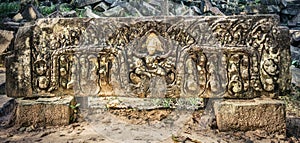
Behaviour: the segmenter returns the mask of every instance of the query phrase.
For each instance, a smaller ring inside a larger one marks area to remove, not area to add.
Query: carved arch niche
[[[121,67],[120,68],[128,72],[126,76],[121,76],[128,79],[121,79],[121,81],[127,81],[128,89],[125,91],[131,91],[132,96],[145,97],[176,97],[180,96],[181,84],[180,86],[181,78],[179,74],[181,69],[177,66],[180,61],[180,54],[183,47],[188,48],[194,41],[193,37],[191,36],[182,29],[178,28],[167,23],[156,21],[142,21],[144,22],[139,22],[129,25],[125,25],[121,27],[109,38],[108,42],[113,47],[119,47],[122,51],[122,56],[125,62],[126,63],[120,63]]]

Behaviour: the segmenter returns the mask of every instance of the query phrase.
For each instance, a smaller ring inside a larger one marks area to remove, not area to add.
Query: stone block
[[[24,95],[32,96],[31,77],[31,67],[30,62],[31,64],[30,47],[30,35],[32,34],[31,30],[32,26],[26,26],[19,28],[19,29],[15,37],[14,46],[12,51],[10,51],[11,55],[7,55],[5,60],[6,74],[6,92],[8,97],[24,97]]]
[[[292,81],[291,82],[297,86],[300,87],[300,69],[293,66],[291,66],[290,70],[291,68],[292,77]]]
[[[6,95],[0,95],[0,126],[3,127],[4,127],[10,124],[12,120],[12,119],[14,116],[14,114],[16,103],[14,98],[7,97]]]
[[[268,133],[272,133],[277,132],[281,134],[285,134],[286,130],[285,103],[282,101],[271,99],[254,99],[252,100],[232,100],[218,101],[214,103],[214,108],[218,129],[221,131],[233,131],[231,130],[247,131],[259,129],[267,131]]]
[[[300,62],[300,48],[298,47],[291,46],[291,58],[293,61],[297,61]],[[299,47],[300,45],[300,40],[299,42]]]
[[[14,37],[13,33],[15,32],[12,31],[0,30],[0,54],[4,54],[2,53],[8,48],[11,43],[11,42]]]
[[[290,48],[291,54],[291,59],[294,63],[294,61],[300,63],[300,30],[290,30],[291,38],[291,44]],[[293,70],[292,68],[291,70]]]
[[[25,126],[35,125],[36,126],[47,126],[64,125],[68,125],[73,115],[73,109],[70,108],[70,105],[74,105],[75,101],[73,96],[66,96],[64,97],[56,97],[46,98],[28,99],[24,99],[22,98],[16,99],[17,104],[16,117],[16,125]]]
[[[12,44],[10,43],[13,43],[14,33],[13,31],[1,30],[0,31],[0,66],[3,66],[4,65],[5,57],[6,53],[4,52],[7,51],[11,46],[12,48]]]

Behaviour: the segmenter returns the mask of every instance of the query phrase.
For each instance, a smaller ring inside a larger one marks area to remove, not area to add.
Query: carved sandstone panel
[[[8,66],[8,74],[31,80],[26,82],[29,93],[23,95],[17,90],[9,96],[55,95],[59,96],[68,94],[82,96],[90,95],[109,96],[154,97],[187,97],[191,96],[208,97],[251,98],[262,96],[277,97],[281,91],[286,90],[291,78],[288,74],[289,60],[289,54],[286,29],[278,27],[278,17],[270,15],[255,16],[209,17],[168,17],[124,18],[73,19],[42,19],[32,26],[26,47],[18,46],[27,43],[17,39],[15,43],[16,47],[13,52],[12,59],[21,59],[12,61]],[[23,62],[30,66],[29,74],[25,74],[22,69],[12,70],[19,67]],[[21,81],[10,80],[8,90],[18,85]],[[27,55],[27,60],[21,60],[22,55]]]

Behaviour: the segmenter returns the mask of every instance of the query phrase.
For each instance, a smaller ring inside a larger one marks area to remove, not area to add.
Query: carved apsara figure
[[[141,45],[141,49],[137,49],[136,51],[133,51],[133,55],[134,65],[133,69],[134,69],[131,73],[130,71],[129,77],[132,83],[134,83],[136,87],[140,89],[141,94],[145,94],[149,92],[150,84],[152,84],[151,81],[155,82],[157,80],[151,80],[152,78],[157,77],[161,78],[160,82],[160,84],[167,84],[166,80],[167,81],[170,82],[174,82],[175,75],[172,71],[172,67],[173,67],[168,61],[168,57],[172,52],[173,51],[168,51],[164,48],[164,44],[163,43],[159,37],[155,32],[150,32],[145,39],[145,43]],[[154,83],[155,86],[150,89],[159,88],[161,88],[156,86],[159,85]],[[161,87],[166,87],[166,85],[161,85]],[[168,79],[165,78],[167,77]]]

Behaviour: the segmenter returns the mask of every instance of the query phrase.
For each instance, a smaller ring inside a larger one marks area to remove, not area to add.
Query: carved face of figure
[[[66,69],[64,68],[60,68],[60,74],[61,76],[65,76],[67,73]]]
[[[95,68],[99,68],[98,67],[97,57],[93,55],[89,55],[91,56],[88,56],[88,60],[90,64],[91,67]],[[96,69],[92,69],[94,70]]]
[[[43,75],[46,71],[47,68],[46,63],[44,60],[39,60],[41,61],[37,61],[35,64],[35,72],[39,75]]]
[[[67,64],[68,62],[65,56],[61,56],[60,59],[60,63],[63,64]]]
[[[49,81],[45,76],[42,76],[38,78],[38,84],[39,88],[44,89],[46,89],[48,87]]]
[[[81,56],[79,60],[79,61],[81,65],[82,66],[86,64],[86,57],[85,56]]]
[[[155,33],[150,33],[147,38],[146,43],[145,42],[147,50],[150,56],[154,55],[156,51],[160,51],[163,52],[164,50],[162,46],[163,45],[158,37]]]

